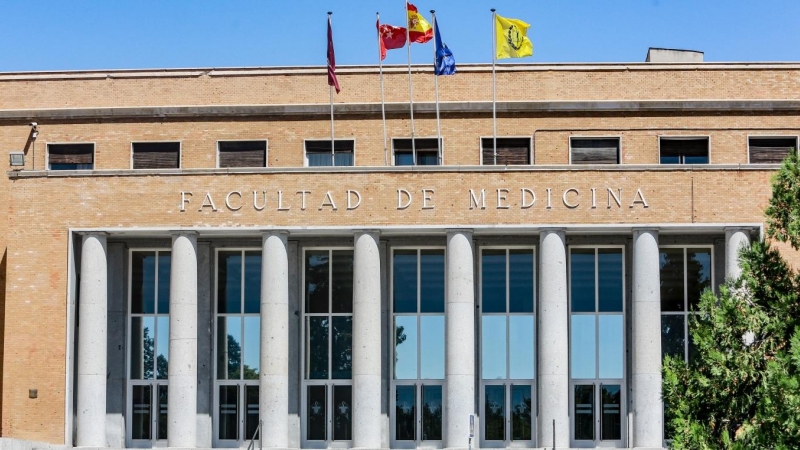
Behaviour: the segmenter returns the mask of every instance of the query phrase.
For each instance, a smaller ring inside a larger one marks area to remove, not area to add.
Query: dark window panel
[[[395,313],[417,313],[417,250],[395,250],[393,258],[393,308]]]
[[[594,395],[594,385],[574,385],[574,440],[595,440]]]
[[[326,249],[322,251],[306,251],[305,277],[306,313],[329,313],[329,292],[330,278],[329,274],[330,268],[329,253]]]
[[[133,157],[133,169],[168,169],[179,168],[180,164],[180,142],[156,142],[152,143],[132,143]]]
[[[151,427],[152,421],[151,417],[152,411],[152,385],[134,385],[132,388],[132,397],[131,401],[132,409],[132,413],[131,438],[135,440],[151,440]]]
[[[347,441],[352,439],[352,386],[333,386],[333,440],[340,441]]]
[[[709,140],[706,138],[690,138],[686,139],[662,138],[660,141],[660,164],[709,164]]]
[[[247,440],[253,439],[259,424],[259,386],[245,386],[246,407],[245,430],[245,434],[244,438]]]
[[[266,159],[267,141],[230,141],[222,142],[218,142],[219,154],[219,167],[224,168],[247,167],[266,167]]]
[[[623,309],[623,257],[621,249],[605,249],[601,248],[598,251],[599,312],[621,312]]]
[[[696,310],[701,296],[704,291],[711,288],[711,258],[710,249],[695,249],[689,248],[687,251],[687,298],[689,310]]]
[[[352,379],[352,317],[346,316],[332,316],[332,343],[331,347],[332,369],[332,379]]]
[[[619,150],[620,146],[620,142],[619,138],[574,138],[570,140],[571,164],[619,164],[620,160]]]
[[[326,386],[307,386],[307,418],[306,422],[307,430],[307,440],[326,440],[327,402]]]
[[[601,403],[602,407],[601,426],[601,440],[621,440],[621,390],[619,385],[601,385]]]
[[[353,275],[354,253],[352,250],[334,250],[332,253],[332,313],[353,313]]]
[[[684,301],[684,250],[681,248],[662,248],[660,251],[660,291],[661,311],[668,312],[679,312],[685,310]]]
[[[484,425],[485,439],[488,440],[500,441],[505,440],[505,424],[506,420],[505,413],[505,385],[486,385],[484,388],[485,392],[484,409]]]
[[[307,347],[308,375],[308,379],[329,379],[329,370],[328,366],[329,358],[328,348],[329,332],[329,317],[308,317],[306,334],[308,342]]]
[[[512,385],[511,390],[512,402],[511,406],[512,422],[511,426],[512,432],[511,440],[532,440],[532,425],[533,421],[532,408],[532,390],[530,385]]]
[[[261,252],[245,252],[244,295],[244,313],[248,314],[251,313],[256,314],[260,312],[261,289],[262,279],[262,257]]]
[[[416,440],[416,386],[396,386],[395,391],[395,438],[399,441],[411,441]]]
[[[224,385],[219,387],[219,428],[218,439],[223,440],[238,440],[239,406],[239,385],[228,386]]]
[[[530,157],[530,153],[531,140],[528,138],[497,138],[497,154],[496,165],[524,165],[531,164]],[[481,138],[482,156],[482,165],[491,165],[495,164],[494,155],[494,138]]]
[[[506,312],[506,250],[484,250],[482,253],[482,272],[481,276],[482,290],[482,299],[481,308],[483,313],[497,313]]]
[[[683,359],[685,358],[684,352],[686,340],[685,331],[685,318],[683,314],[678,315],[661,315],[661,331],[662,353],[662,358],[667,355]]]
[[[336,140],[334,144],[334,154],[332,159],[331,152],[331,141],[318,140],[312,141],[305,141],[306,154],[309,167],[329,166],[333,165],[338,166],[353,166],[354,162],[354,140]]]
[[[444,313],[445,279],[445,256],[443,250],[421,250],[420,261],[420,312],[425,313]]]
[[[443,405],[442,402],[442,385],[422,385],[422,440],[442,440]]]
[[[786,156],[791,152],[797,150],[797,138],[793,137],[787,138],[762,138],[752,137],[748,139],[749,149],[749,162],[752,164],[774,164],[781,163]]]
[[[93,169],[94,157],[94,144],[53,144],[48,146],[48,159],[51,170],[76,170]]]
[[[571,312],[595,312],[595,249],[572,249],[570,257],[571,291]]]
[[[218,273],[218,313],[241,313],[241,305],[242,259],[241,252],[219,252],[218,257],[219,264]]]
[[[526,313],[534,311],[534,259],[532,250],[512,250],[509,251],[509,312],[516,313]]]

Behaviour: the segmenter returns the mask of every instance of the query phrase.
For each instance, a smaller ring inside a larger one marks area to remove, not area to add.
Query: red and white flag
[[[382,24],[378,21],[376,24],[380,37],[379,41],[380,49],[380,59],[384,61],[387,49],[396,49],[404,47],[406,43],[407,31],[405,28],[386,24]]]

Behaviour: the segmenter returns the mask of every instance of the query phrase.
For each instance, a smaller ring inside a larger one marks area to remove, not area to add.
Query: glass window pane
[[[534,312],[534,263],[533,250],[509,250],[509,312],[516,313],[530,313]]]
[[[709,160],[707,155],[685,155],[684,158],[684,164],[708,164]]]
[[[481,310],[485,313],[491,313],[506,312],[506,250],[483,250],[481,261]]]
[[[680,156],[662,155],[660,157],[660,164],[680,164]]]
[[[574,440],[594,440],[594,385],[576,385],[574,388],[574,411],[575,415],[574,432]]]
[[[604,312],[622,312],[623,308],[623,257],[621,249],[598,249],[598,277],[599,311]]]
[[[326,440],[326,413],[327,409],[326,386],[308,386],[307,389],[307,440]]]
[[[337,151],[334,155],[335,166],[353,166],[354,161],[352,152],[343,152]]]
[[[218,333],[217,340],[217,378],[223,380],[236,380],[240,379],[240,373],[242,353],[242,329],[241,317],[219,317],[217,328]]]
[[[342,440],[346,441],[352,439],[352,386],[333,386],[333,413],[334,417],[333,440]]]
[[[245,430],[245,434],[244,438],[248,440],[253,439],[254,436],[259,424],[259,386],[247,385],[249,386],[245,386],[246,407]]]
[[[395,437],[397,441],[406,440],[416,440],[416,386],[396,386],[395,391]]]
[[[441,316],[421,316],[420,319],[420,379],[445,379],[445,318],[442,314]]]
[[[306,251],[306,258],[305,279],[306,313],[327,313],[329,310],[329,252],[325,250],[323,251]]]
[[[442,385],[429,385],[431,386],[422,385],[422,440],[442,440],[442,422],[443,416],[442,389]]]
[[[262,258],[260,252],[245,252],[245,264],[244,287],[245,291],[244,300],[244,313],[258,314],[260,310],[261,280],[262,270]]]
[[[483,379],[506,379],[506,373],[507,339],[506,328],[506,315],[486,315],[482,316],[481,333],[481,347],[482,375]]]
[[[623,319],[622,315],[598,315],[599,329],[599,378],[604,379],[623,379],[624,346],[623,339]]]
[[[333,251],[332,270],[332,313],[352,313],[353,309],[353,263],[354,253],[349,249],[344,251]]]
[[[486,440],[505,440],[505,386],[501,385],[485,385],[485,392],[484,429]]]
[[[130,340],[131,344],[130,359],[130,379],[135,380],[140,379],[144,379],[144,349],[146,346],[146,342],[143,335],[143,324],[142,317],[131,317],[131,333]]]
[[[571,320],[570,352],[571,366],[571,377],[574,379],[592,379],[596,378],[596,348],[595,315],[572,315]]]
[[[151,316],[152,317],[142,317],[143,329],[142,335],[143,347],[143,379],[151,380],[154,379],[155,361],[155,318]]]
[[[395,379],[417,379],[417,351],[418,347],[417,334],[417,316],[395,316]]]
[[[413,154],[409,151],[401,152],[395,151],[395,166],[405,166],[414,164]]]
[[[444,250],[421,250],[420,273],[420,312],[427,313],[444,313],[445,277],[445,261]]]
[[[395,313],[413,313],[417,312],[417,250],[395,250],[393,257],[393,309]]]
[[[307,379],[328,379],[328,335],[329,321],[328,317],[308,317],[306,325],[307,341]]]
[[[687,249],[687,298],[690,310],[696,310],[703,291],[711,288],[711,258],[710,249],[690,249]]]
[[[684,250],[681,248],[662,248],[660,251],[660,285],[661,311],[667,311],[671,312],[684,311],[684,269],[683,254]]]
[[[621,390],[619,385],[601,385],[601,402],[602,406],[601,427],[601,440],[621,440]]]
[[[219,434],[218,439],[223,440],[238,440],[238,428],[239,396],[238,385],[224,385],[219,387]]]
[[[534,345],[535,339],[535,324],[533,315],[511,315],[509,319],[509,378],[518,380],[533,379],[535,375],[534,367],[535,355]]]
[[[571,303],[571,312],[595,312],[595,249],[572,249],[570,261]]]
[[[243,367],[243,379],[250,380],[258,380],[260,371],[260,316],[244,317],[244,344]]]
[[[169,317],[164,317],[162,316],[157,318],[156,354],[157,361],[156,362],[156,378],[161,379],[167,379],[168,375],[169,345]]]
[[[132,421],[131,438],[135,440],[142,439],[151,440],[151,426],[152,396],[151,385],[134,385],[132,388]]]
[[[683,315],[661,315],[661,334],[662,358],[668,355],[684,359],[685,357],[685,346],[686,342],[685,331],[685,319]]]
[[[332,331],[332,346],[331,350],[332,366],[332,379],[352,379],[352,317],[334,316],[332,319],[333,330]]]
[[[512,422],[511,426],[512,432],[511,440],[532,440],[532,390],[530,385],[512,385],[511,397],[511,406]]]
[[[157,402],[158,406],[157,429],[157,439],[164,440],[168,438],[167,432],[168,428],[168,386],[164,385],[157,385],[158,398]]]
[[[308,164],[309,167],[319,167],[330,166],[332,165],[332,161],[330,152],[325,153],[317,152],[307,152]]]
[[[171,276],[171,252],[162,252],[164,251],[158,253],[158,283],[157,314],[169,314],[169,309],[170,278]]]
[[[132,264],[131,271],[131,313],[136,314],[150,314],[155,313],[155,252],[144,252],[136,251],[131,253]]]
[[[242,259],[241,252],[219,252],[218,287],[218,313],[241,313],[241,305]]]

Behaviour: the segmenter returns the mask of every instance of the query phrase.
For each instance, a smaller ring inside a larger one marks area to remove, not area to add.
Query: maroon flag
[[[328,85],[334,87],[338,95],[341,90],[335,72],[336,68],[331,21],[330,13],[328,17],[327,40],[327,55],[328,77]]]

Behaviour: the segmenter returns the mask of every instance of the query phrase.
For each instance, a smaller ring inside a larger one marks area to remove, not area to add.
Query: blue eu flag
[[[443,42],[440,35],[438,24],[438,20],[434,19],[434,23],[433,25],[435,37],[435,64],[434,71],[435,75],[451,75],[456,73],[455,61],[452,53],[448,47]]]

